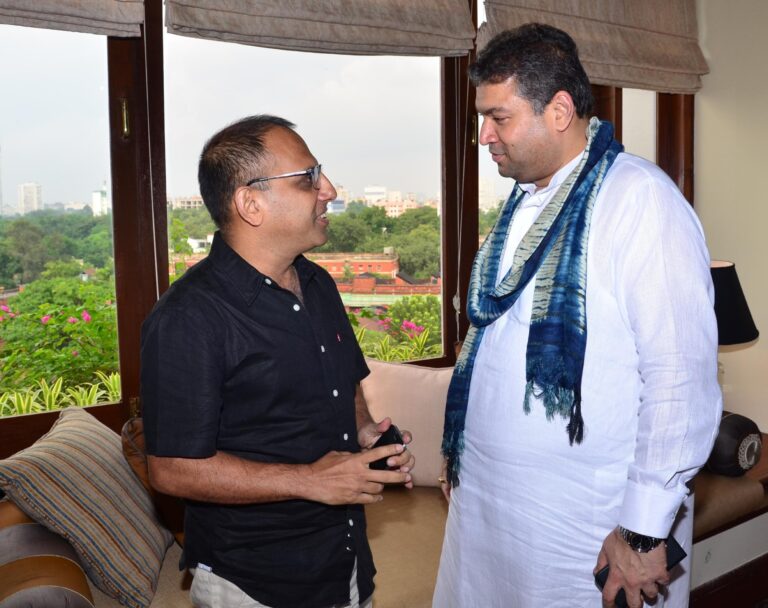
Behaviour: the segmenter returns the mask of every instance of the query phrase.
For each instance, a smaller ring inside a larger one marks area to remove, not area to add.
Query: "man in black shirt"
[[[366,537],[363,505],[381,500],[384,483],[411,485],[412,455],[400,444],[369,449],[392,422],[388,418],[376,424],[370,415],[358,383],[369,373],[336,288],[327,272],[300,255],[327,241],[326,205],[337,193],[291,123],[273,116],[255,116],[236,122],[212,137],[203,148],[199,168],[200,192],[218,229],[209,256],[172,285],[145,321],[142,332],[141,394],[151,483],[160,491],[186,499],[184,565],[196,569],[191,595],[196,606],[268,606],[274,608],[370,606],[375,571]],[[371,470],[368,463],[387,457],[390,470]]]

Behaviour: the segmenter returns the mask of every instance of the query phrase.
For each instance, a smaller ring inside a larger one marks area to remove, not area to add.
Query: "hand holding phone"
[[[670,535],[666,540],[667,571],[670,570],[686,557],[686,553],[676,540]],[[595,574],[595,582],[598,588],[602,591],[609,575],[609,566],[605,566]],[[617,608],[627,608],[628,606],[624,589],[620,588],[613,602]]]
[[[402,435],[397,427],[393,423],[379,438],[372,447],[372,449],[385,445],[396,444],[402,444],[404,443]],[[388,456],[370,463],[369,468],[377,470],[388,470],[388,467],[386,463]]]

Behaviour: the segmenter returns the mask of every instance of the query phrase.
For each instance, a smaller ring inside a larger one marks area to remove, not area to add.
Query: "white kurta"
[[[583,443],[569,445],[565,419],[546,420],[542,403],[534,401],[529,416],[523,412],[526,349],[533,294],[533,281],[510,310],[486,329],[475,363],[470,391],[459,487],[453,490],[433,606],[437,608],[506,608],[601,607],[592,572],[604,539],[617,524],[652,537],[666,537],[671,530],[690,555],[692,500],[680,507],[687,494],[686,483],[706,460],[717,430],[722,404],[717,378],[717,339],[708,256],[698,219],[672,182],[657,166],[637,157],[621,153],[608,173],[595,203],[589,237],[587,271],[587,340],[582,386]],[[512,222],[498,276],[506,274],[519,241],[579,159],[557,172],[548,187],[535,193],[533,185],[523,187],[530,193]],[[668,588],[665,607],[688,605],[689,559]]]

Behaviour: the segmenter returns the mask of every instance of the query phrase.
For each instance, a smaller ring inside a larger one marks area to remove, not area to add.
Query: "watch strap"
[[[629,546],[633,550],[639,553],[646,553],[654,549],[664,542],[664,538],[658,538],[640,534],[619,526],[618,528],[620,536]]]

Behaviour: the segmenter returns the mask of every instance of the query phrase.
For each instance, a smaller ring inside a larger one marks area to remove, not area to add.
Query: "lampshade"
[[[734,262],[725,261],[711,261],[711,273],[714,285],[715,299],[715,312],[718,329],[718,345],[730,345],[746,343],[756,339],[759,335],[748,306],[737,275]]]

